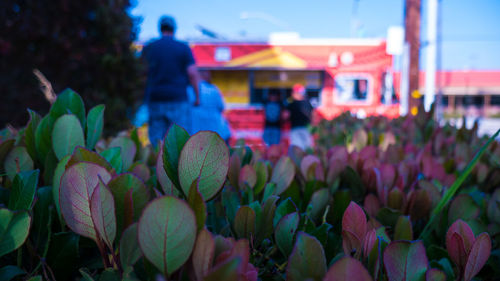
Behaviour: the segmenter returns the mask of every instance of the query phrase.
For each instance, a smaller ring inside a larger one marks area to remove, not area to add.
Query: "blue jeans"
[[[170,127],[174,123],[184,128],[189,133],[191,133],[192,116],[191,115],[191,105],[187,102],[153,102],[148,105],[149,111],[149,138],[152,145],[157,146],[158,142],[163,140],[167,131]]]
[[[264,130],[263,135],[263,139],[265,143],[269,146],[275,144],[279,144],[281,139],[281,129],[278,127],[266,127]]]

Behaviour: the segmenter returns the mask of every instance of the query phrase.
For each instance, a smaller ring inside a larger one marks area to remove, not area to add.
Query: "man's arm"
[[[191,64],[188,68],[187,70],[190,82],[195,92],[195,100],[194,105],[197,106],[200,104],[199,84],[201,79],[199,73],[195,64]]]

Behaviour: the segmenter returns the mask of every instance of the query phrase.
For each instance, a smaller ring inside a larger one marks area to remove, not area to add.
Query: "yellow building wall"
[[[226,103],[249,103],[250,99],[249,86],[248,71],[238,71],[232,70],[224,71],[214,70],[216,71],[211,71],[212,83],[216,85],[219,89],[224,97]]]

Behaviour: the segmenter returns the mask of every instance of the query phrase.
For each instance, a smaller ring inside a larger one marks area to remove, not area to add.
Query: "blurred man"
[[[311,123],[311,119],[313,108],[309,101],[306,99],[304,86],[297,84],[293,86],[292,93],[292,97],[293,101],[286,106],[287,112],[286,117],[290,119],[291,126],[290,137],[290,145],[294,145],[300,147],[303,151],[313,146],[313,142],[312,137],[308,129],[309,124]]]
[[[280,143],[281,137],[281,131],[282,115],[283,105],[280,99],[280,94],[274,91],[271,91],[268,96],[267,100],[264,105],[265,117],[265,126],[263,134],[263,140],[268,146]]]
[[[176,28],[175,20],[169,16],[162,16],[159,21],[159,27],[162,37],[149,44],[144,48],[143,55],[146,61],[148,68],[148,76],[146,90],[146,101],[149,111],[149,134],[150,142],[155,146],[164,136],[171,125],[175,123],[190,132],[192,120],[191,111],[191,107],[188,101],[187,88],[190,83],[195,91],[195,97],[194,106],[199,105],[199,92],[198,87],[200,79],[191,50],[187,44],[178,41],[174,39],[174,35]]]

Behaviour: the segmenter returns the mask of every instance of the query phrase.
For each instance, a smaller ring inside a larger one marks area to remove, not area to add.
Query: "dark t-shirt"
[[[277,102],[272,101],[274,102],[268,102],[264,105],[265,115],[265,127],[275,127],[279,128],[281,125],[281,112],[283,107],[282,103],[275,101]]]
[[[187,87],[189,84],[189,77],[187,71],[188,66],[195,64],[192,53],[188,45],[176,40],[171,36],[163,36],[163,37],[149,44],[144,48],[143,55],[147,62],[148,66],[148,78],[146,92],[150,101],[187,101]]]
[[[295,100],[286,106],[290,113],[291,128],[304,127],[310,124],[313,107],[308,100]]]

